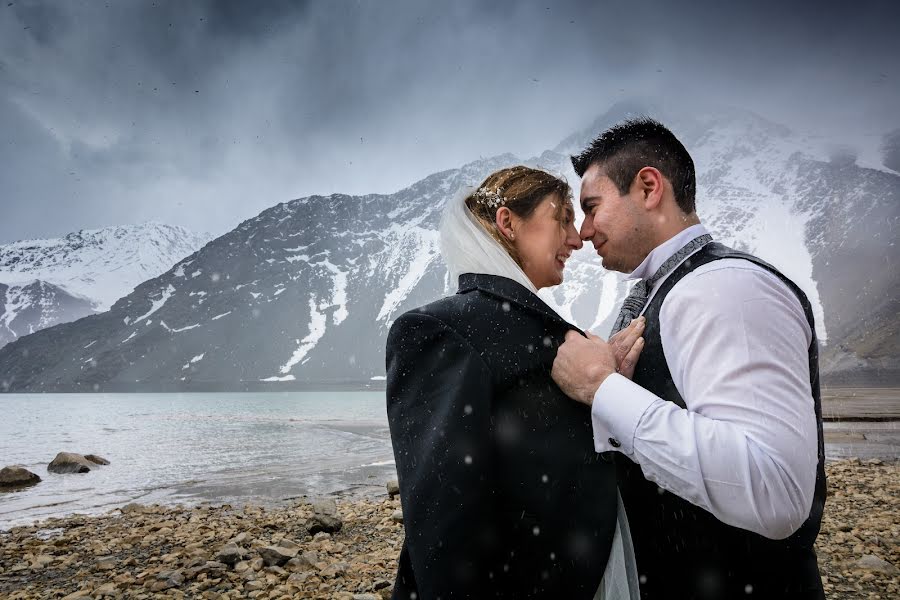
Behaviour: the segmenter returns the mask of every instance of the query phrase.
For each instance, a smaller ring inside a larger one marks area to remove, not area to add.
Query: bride
[[[569,184],[541,170],[516,165],[491,174],[480,185],[449,202],[441,224],[441,249],[453,277],[458,277],[458,293],[405,313],[393,324],[387,340],[387,409],[400,486],[406,533],[394,590],[394,599],[504,598],[637,599],[638,589],[627,523],[617,493],[614,465],[594,452],[588,407],[569,401],[549,376],[553,360],[567,330],[575,330],[536,295],[538,289],[561,284],[566,260],[583,245],[576,230]],[[637,331],[632,327],[617,334],[618,364],[635,364]]]

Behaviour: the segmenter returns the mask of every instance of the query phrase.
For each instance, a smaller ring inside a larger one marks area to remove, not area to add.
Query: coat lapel
[[[458,294],[464,294],[476,289],[492,296],[512,302],[531,311],[539,313],[544,318],[563,325],[570,329],[578,331],[583,334],[581,330],[563,319],[536,295],[517,282],[505,277],[495,275],[466,273],[459,276],[459,285]]]

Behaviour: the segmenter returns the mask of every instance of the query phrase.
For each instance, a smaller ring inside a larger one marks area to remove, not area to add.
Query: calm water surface
[[[34,487],[12,492],[0,492],[0,530],[52,516],[104,512],[131,502],[171,504],[213,502],[273,504],[300,497],[331,494],[352,495],[383,493],[385,481],[396,477],[387,425],[384,392],[340,392],[164,394],[84,394],[0,395],[0,466],[19,464],[38,474],[44,480]],[[826,424],[826,454],[830,457],[897,457],[900,453],[900,428],[894,423]],[[59,451],[99,454],[112,462],[85,474],[49,474],[45,467]]]
[[[104,512],[132,501],[147,503],[249,502],[269,504],[305,495],[372,493],[395,475],[386,417],[384,392],[227,393],[181,394],[29,394],[0,396],[0,466],[19,464],[38,474],[44,481],[22,491],[0,493],[0,529],[64,514]],[[49,474],[45,467],[59,451],[98,454],[112,463],[86,474]]]

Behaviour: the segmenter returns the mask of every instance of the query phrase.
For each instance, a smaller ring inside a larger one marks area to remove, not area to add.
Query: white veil
[[[537,294],[537,289],[503,246],[486,231],[465,205],[465,200],[476,188],[465,187],[446,203],[440,226],[440,249],[450,273],[451,281],[455,283],[462,273],[490,274],[505,277],[521,284],[533,293]],[[638,578],[629,527],[620,495],[617,499],[617,519],[611,551],[601,583],[595,595],[595,600],[639,600]]]
[[[456,284],[460,274],[467,273],[497,275],[516,281],[537,295],[537,290],[534,285],[502,245],[487,232],[465,205],[465,199],[474,191],[474,187],[465,187],[446,203],[440,226],[440,250],[449,270],[452,284]]]

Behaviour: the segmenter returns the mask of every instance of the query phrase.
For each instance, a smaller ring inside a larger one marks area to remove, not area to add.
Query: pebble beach
[[[302,500],[282,507],[207,505],[188,507],[131,504],[100,516],[72,516],[53,519],[0,532],[0,597],[15,600],[46,598],[192,598],[217,599],[254,598],[264,600],[292,598],[370,600],[390,597],[397,559],[404,536],[399,498],[385,494],[373,497],[309,503]],[[894,599],[900,595],[900,462],[850,459],[827,464],[829,495],[817,548],[827,599]]]

